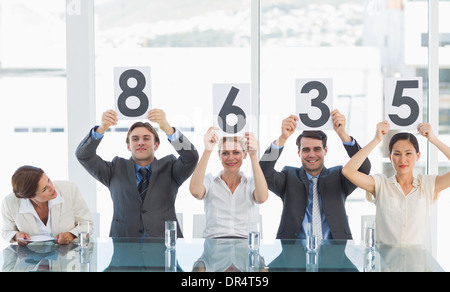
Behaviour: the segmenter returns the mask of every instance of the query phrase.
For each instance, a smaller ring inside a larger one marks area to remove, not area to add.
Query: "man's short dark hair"
[[[310,138],[314,139],[321,140],[323,145],[323,148],[325,148],[327,144],[327,135],[322,131],[303,131],[302,134],[299,135],[296,141],[296,145],[298,146],[298,149],[300,149],[301,143],[301,139],[304,138]]]
[[[130,136],[132,132],[135,128],[142,127],[146,128],[149,131],[154,135],[155,140],[154,142],[159,144],[160,142],[159,136],[157,132],[153,126],[150,123],[146,122],[136,122],[129,128],[126,139],[126,144],[129,144],[130,142]]]

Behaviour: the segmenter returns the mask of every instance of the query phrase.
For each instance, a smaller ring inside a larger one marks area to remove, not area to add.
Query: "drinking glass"
[[[314,251],[318,250],[319,246],[319,243],[317,235],[315,234],[315,230],[317,230],[317,228],[313,228],[313,224],[311,223],[307,223],[306,230],[306,247],[308,251]]]
[[[369,221],[365,221],[364,224],[364,233],[365,243],[365,247],[371,249],[375,248],[375,222],[371,220]]]
[[[165,221],[165,242],[166,248],[171,249],[176,247],[177,231],[177,221],[173,221],[169,220],[170,221]]]
[[[260,246],[260,232],[256,231],[250,231],[249,234],[249,239],[248,237],[249,242],[249,246],[250,250],[256,251],[254,250],[259,250]]]
[[[90,243],[90,234],[92,229],[92,225],[91,222],[87,221],[80,221],[82,222],[78,222],[78,245],[81,247],[88,247]]]

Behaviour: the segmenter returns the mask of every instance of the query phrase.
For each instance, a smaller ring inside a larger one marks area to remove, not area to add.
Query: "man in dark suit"
[[[351,231],[348,222],[345,207],[346,198],[357,188],[342,175],[342,166],[329,168],[324,167],[324,159],[328,149],[326,145],[327,137],[323,131],[305,131],[297,138],[298,154],[301,159],[302,167],[284,167],[280,173],[274,169],[277,160],[280,156],[287,139],[296,131],[296,124],[299,118],[292,115],[282,121],[282,132],[279,138],[269,147],[261,158],[260,163],[270,190],[282,199],[283,203],[282,214],[277,235],[277,239],[306,239],[306,224],[312,222],[313,196],[313,178],[318,178],[317,188],[320,205],[322,235],[320,237],[324,239],[352,239]],[[335,109],[331,114],[333,122],[333,127],[343,143],[347,153],[351,157],[362,148],[348,135],[345,129],[347,119]],[[359,170],[368,174],[371,167],[370,162],[367,158]]]
[[[114,209],[110,232],[110,237],[164,237],[164,221],[169,220],[176,220],[175,201],[178,189],[185,180],[192,174],[199,158],[197,150],[183,134],[168,123],[164,111],[157,109],[151,109],[148,114],[149,121],[157,123],[162,131],[166,133],[171,144],[179,155],[178,159],[173,155],[168,155],[160,159],[155,158],[155,153],[160,144],[158,133],[149,123],[138,122],[132,125],[128,132],[126,141],[127,147],[131,154],[131,159],[125,159],[116,156],[111,162],[104,161],[96,152],[105,132],[118,122],[117,113],[111,109],[103,113],[101,125],[93,128],[81,142],[76,151],[76,156],[85,169],[95,178],[110,189]],[[178,223],[177,230],[178,237],[183,237]]]

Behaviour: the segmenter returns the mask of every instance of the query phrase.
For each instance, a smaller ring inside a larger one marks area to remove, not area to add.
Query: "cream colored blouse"
[[[429,229],[429,216],[430,206],[436,202],[437,196],[434,199],[434,194],[436,175],[419,175],[413,179],[413,188],[409,194],[405,196],[400,185],[397,181],[395,176],[388,178],[383,174],[371,175],[375,181],[375,198],[370,194],[370,200],[376,204],[376,239],[377,243],[390,244],[427,244],[429,240],[427,236]]]

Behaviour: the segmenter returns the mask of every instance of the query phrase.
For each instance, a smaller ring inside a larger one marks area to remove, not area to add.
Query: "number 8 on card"
[[[145,119],[149,110],[151,107],[150,73],[150,67],[135,67],[131,68],[127,67],[115,67],[114,72],[115,105],[119,120],[128,119]]]

